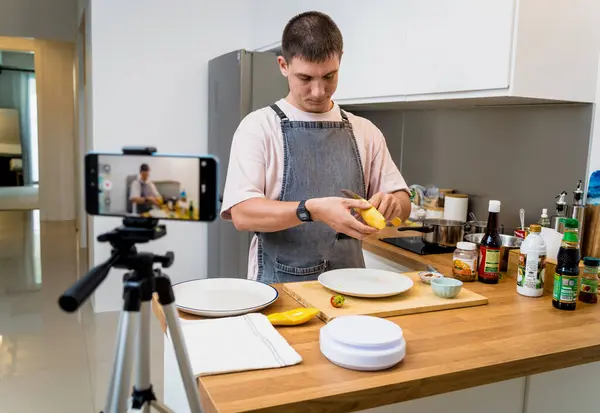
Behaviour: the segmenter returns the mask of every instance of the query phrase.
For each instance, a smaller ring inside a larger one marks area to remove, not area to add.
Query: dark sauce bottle
[[[555,308],[562,310],[575,310],[576,306],[579,289],[579,269],[580,255],[578,233],[578,220],[571,218],[562,218],[561,221],[564,225],[564,231],[563,240],[557,256],[557,264],[554,277],[553,294],[553,299],[552,303]]]
[[[500,276],[500,268],[502,240],[499,234],[499,215],[501,203],[495,199],[489,202],[489,213],[486,231],[480,243],[479,255],[478,280],[483,283],[492,284],[498,283]]]

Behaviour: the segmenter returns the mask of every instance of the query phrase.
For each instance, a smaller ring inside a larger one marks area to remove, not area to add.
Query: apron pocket
[[[323,261],[323,262],[315,266],[307,267],[303,268],[295,267],[283,264],[275,260],[274,265],[275,272],[280,274],[284,276],[283,279],[287,276],[306,277],[310,276],[315,277],[321,274],[327,269],[328,263],[327,261]]]

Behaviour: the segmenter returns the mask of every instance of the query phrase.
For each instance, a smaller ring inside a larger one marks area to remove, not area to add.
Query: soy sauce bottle
[[[569,218],[561,218],[560,222],[564,224],[564,234],[562,243],[558,253],[556,271],[554,276],[553,297],[552,305],[556,308],[562,310],[575,310],[579,289],[579,269],[580,255],[578,233],[578,229],[579,223],[577,219]]]
[[[498,283],[500,276],[500,266],[502,241],[499,232],[499,215],[501,202],[497,200],[491,200],[489,203],[489,212],[486,231],[480,243],[479,254],[479,263],[478,280],[483,283],[492,284]]]

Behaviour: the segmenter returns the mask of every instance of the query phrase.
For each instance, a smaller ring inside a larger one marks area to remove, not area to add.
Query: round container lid
[[[530,232],[534,232],[539,233],[541,232],[541,226],[537,224],[531,224],[529,228],[530,228]]]
[[[493,212],[498,213],[500,212],[501,205],[501,201],[497,200],[490,200],[489,203],[489,212]]]
[[[471,250],[476,250],[477,247],[475,243],[471,242],[462,241],[457,243],[457,248],[459,249],[473,251]]]
[[[468,196],[467,194],[449,193],[450,194],[446,194],[445,197],[452,198],[468,198]]]
[[[600,258],[590,257],[585,257],[584,260],[584,265],[587,266],[600,266]]]
[[[327,335],[328,339],[355,347],[368,348],[379,348],[400,345],[403,341],[403,333],[401,328],[396,324],[390,321],[380,318],[369,316],[344,316],[336,318],[322,328]]]

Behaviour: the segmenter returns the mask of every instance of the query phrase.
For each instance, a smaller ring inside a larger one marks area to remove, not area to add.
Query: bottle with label
[[[464,282],[471,282],[477,280],[477,258],[478,256],[476,244],[471,242],[457,242],[457,248],[454,252],[453,257],[453,276],[454,278]]]
[[[542,213],[539,221],[538,224],[542,227],[550,228],[551,224],[547,211],[548,210],[544,208],[543,210],[542,208]]]
[[[194,205],[193,201],[190,201],[189,206],[189,219],[192,220],[194,219],[194,215],[195,211],[194,209]]]
[[[563,310],[575,310],[579,288],[579,269],[580,255],[578,233],[578,220],[571,218],[562,218],[560,223],[564,225],[564,231],[563,240],[558,253],[556,271],[554,276],[553,297],[553,306],[558,309]]]
[[[586,257],[584,259],[584,267],[579,294],[579,301],[587,303],[597,303],[598,299],[597,295],[598,293],[599,276],[600,258]]]
[[[520,253],[517,278],[517,292],[522,295],[530,297],[539,297],[543,295],[544,281],[544,277],[546,266],[546,253],[547,255],[546,245],[541,235],[541,226],[533,223],[530,227],[530,233],[523,242],[520,248]]]
[[[500,266],[502,241],[499,232],[499,226],[498,224],[501,202],[497,200],[491,200],[489,203],[489,212],[486,231],[480,243],[479,254],[479,259],[478,280],[483,283],[492,284],[498,283],[500,276]]]

